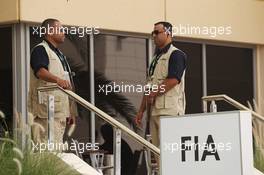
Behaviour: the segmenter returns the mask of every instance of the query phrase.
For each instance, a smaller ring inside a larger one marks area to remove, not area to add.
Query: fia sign
[[[199,174],[208,175],[221,175],[225,174],[229,175],[253,175],[252,129],[251,120],[251,113],[243,111],[233,111],[231,112],[208,113],[188,115],[180,117],[162,117],[161,120],[161,171],[162,175],[195,175]]]

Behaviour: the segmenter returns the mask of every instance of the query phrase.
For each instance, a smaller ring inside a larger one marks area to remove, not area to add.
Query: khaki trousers
[[[150,125],[150,133],[152,137],[152,144],[153,144],[159,148],[160,146],[160,134],[159,136],[160,128],[160,116],[151,116],[150,119],[149,123]]]

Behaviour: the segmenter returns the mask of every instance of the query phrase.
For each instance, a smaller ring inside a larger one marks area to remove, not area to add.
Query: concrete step
[[[255,174],[253,175],[264,175],[264,174],[255,168],[255,173],[254,171]]]
[[[78,172],[83,175],[103,175],[89,165],[84,161],[74,154],[70,153],[58,153],[60,154],[56,154],[59,158],[67,164]]]

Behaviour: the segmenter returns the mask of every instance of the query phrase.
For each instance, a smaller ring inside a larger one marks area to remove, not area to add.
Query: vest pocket
[[[164,97],[165,95],[165,108],[175,108],[177,104],[177,94],[174,88],[170,90],[166,93],[165,93]]]
[[[58,96],[59,97],[55,97],[54,106],[54,112],[56,113],[57,112],[61,112],[62,108],[62,102],[60,97]]]
[[[165,108],[175,108],[176,107],[176,103],[175,98],[174,96],[166,96],[165,94]]]
[[[163,95],[161,96],[157,96],[155,100],[155,107],[158,109],[164,108],[164,103],[165,105],[164,101],[165,103],[165,96]]]
[[[175,97],[177,93],[172,89],[173,90],[168,91],[168,92],[161,96],[158,96],[156,97],[155,106],[157,109],[166,108],[164,109],[169,108],[173,108],[177,107],[177,98]]]
[[[55,96],[54,101],[54,111],[55,113],[60,112],[61,112],[62,108],[62,102],[60,97],[59,96]],[[45,100],[44,98],[44,103],[39,105],[42,106],[43,110],[47,110],[48,103],[46,98]]]

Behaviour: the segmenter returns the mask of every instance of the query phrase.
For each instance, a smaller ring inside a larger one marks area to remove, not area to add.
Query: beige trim
[[[162,20],[167,20],[176,26],[180,24],[189,24],[193,26],[232,26],[232,35],[219,35],[214,38],[207,35],[181,35],[181,37],[212,40],[217,41],[226,41],[243,43],[264,44],[264,25],[263,21],[264,15],[264,2],[256,0],[248,0],[242,1],[236,0],[232,1],[228,0],[217,1],[205,0],[196,1],[172,0],[158,0],[154,1],[150,0],[140,1],[142,0],[124,1],[120,0],[110,1],[94,1],[80,0],[76,1],[72,0],[59,1],[49,0],[44,1],[38,0],[6,0],[0,2],[0,24],[4,23],[29,22],[40,23],[45,19],[51,17],[60,19],[63,24],[73,26],[85,26],[89,27],[93,26],[108,30],[148,34],[153,28],[153,24]]]
[[[19,14],[19,0],[4,0],[0,2],[0,24],[10,24],[19,22],[20,17]]]
[[[94,1],[80,0],[76,1],[72,0],[66,1],[60,1],[48,0],[44,1],[38,0],[22,0],[21,3],[21,21],[26,22],[37,22],[41,23],[45,19],[50,17],[57,18],[65,25],[71,25],[84,26],[91,27],[91,25],[97,27],[110,30],[124,31],[144,33],[149,33],[152,29],[155,22],[160,20],[164,20],[164,5],[162,0],[153,1],[149,0],[140,1],[142,0],[125,1],[121,0],[109,1]]]

